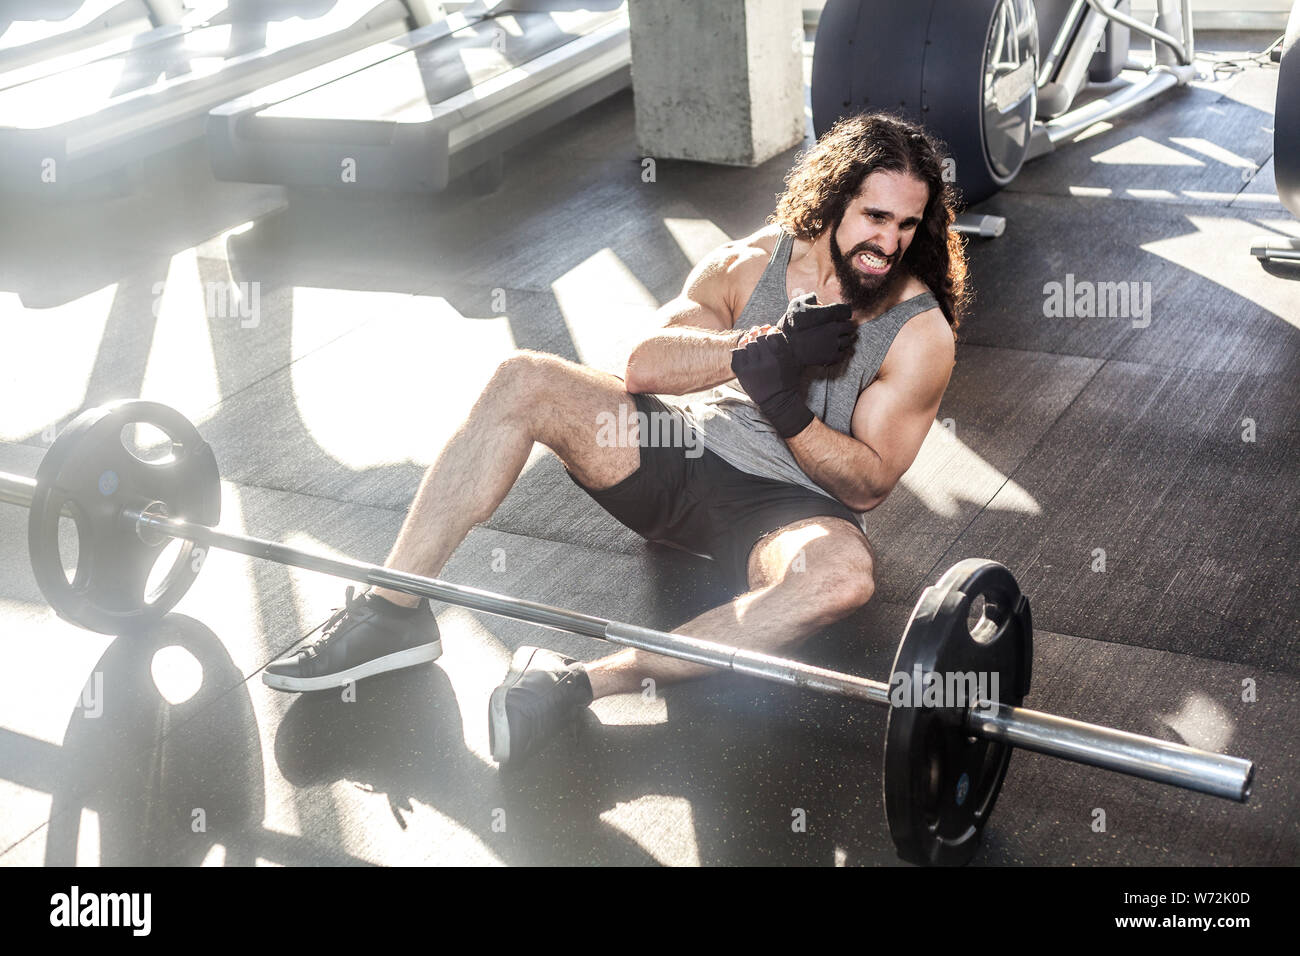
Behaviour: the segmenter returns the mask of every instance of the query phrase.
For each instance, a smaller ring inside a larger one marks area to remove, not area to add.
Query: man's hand
[[[794,352],[785,335],[775,332],[757,337],[742,347],[732,350],[731,367],[741,385],[783,439],[792,437],[805,429],[815,417],[804,401],[800,388],[801,367],[795,359]]]
[[[819,305],[814,293],[798,296],[791,301],[785,314],[776,327],[788,340],[793,350],[795,360],[800,367],[837,364],[851,346],[856,336],[856,327],[852,321],[852,308],[846,304]]]
[[[851,307],[842,304],[819,306],[814,294],[806,294],[791,301],[786,313],[775,328],[767,325],[749,329],[740,337],[732,354],[732,369],[741,385],[782,437],[788,439],[803,431],[814,417],[802,398],[800,387],[800,372],[806,366],[834,364],[840,360],[855,340],[856,327],[851,320]]]
[[[773,331],[774,327],[770,325],[762,325],[749,328],[742,335],[735,345],[734,348],[742,348],[758,338]]]
[[[776,332],[785,336],[794,351],[795,358],[801,367],[815,365],[828,365],[837,363],[851,346],[856,335],[856,327],[851,320],[851,307],[842,304],[818,305],[814,294],[808,294],[791,301],[789,309],[777,326],[765,325],[751,327],[743,333],[735,347],[742,348],[758,338]]]

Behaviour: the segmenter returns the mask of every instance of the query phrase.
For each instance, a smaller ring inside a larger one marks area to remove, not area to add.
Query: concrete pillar
[[[180,24],[186,12],[181,0],[146,0],[146,4],[156,23],[160,25]]]
[[[645,156],[753,167],[802,142],[805,133],[802,12],[800,0],[629,0],[633,82],[638,146]]]

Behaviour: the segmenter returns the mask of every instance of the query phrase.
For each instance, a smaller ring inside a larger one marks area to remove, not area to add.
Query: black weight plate
[[[216,524],[220,515],[220,480],[213,452],[189,421],[175,410],[158,403],[130,400],[86,411],[67,426],[54,442],[37,469],[28,533],[33,570],[42,594],[58,615],[79,626],[110,635],[147,624],[168,612],[191,587],[201,564],[190,542],[183,543],[171,568],[151,593],[146,593],[151,571],[170,539],[148,543],[137,533],[135,523],[123,519],[124,510],[141,510],[160,501],[169,516],[203,524]],[[142,461],[123,444],[123,428],[138,423],[154,425],[172,441],[172,455],[153,461]],[[65,508],[70,511],[78,534],[78,565],[72,581],[68,580],[58,548],[59,515]]]
[[[1012,747],[971,736],[965,725],[966,711],[981,698],[1019,707],[1028,691],[1032,661],[1032,622],[1028,603],[1010,572],[1000,564],[978,558],[959,562],[921,596],[900,643],[891,674],[891,705],[887,721],[884,778],[886,813],[900,858],[921,865],[963,865],[975,854],[1007,769]],[[972,631],[968,618],[973,600],[984,597],[985,612]]]

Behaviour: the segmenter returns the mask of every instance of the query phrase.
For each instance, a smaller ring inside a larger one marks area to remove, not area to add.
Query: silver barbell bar
[[[122,520],[146,541],[156,542],[159,536],[190,541],[203,548],[222,550],[435,600],[786,685],[891,707],[891,688],[888,684],[783,658],[692,637],[619,622],[371,564],[313,553],[292,546],[194,524],[148,508],[141,510],[123,509]],[[1255,767],[1249,760],[1013,706],[986,702],[967,708],[966,726],[973,736],[1238,802],[1249,799]],[[30,508],[37,485],[33,479],[0,472],[0,501]]]

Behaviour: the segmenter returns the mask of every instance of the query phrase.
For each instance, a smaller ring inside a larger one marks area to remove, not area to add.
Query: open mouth
[[[883,274],[889,270],[889,261],[871,253],[863,252],[855,256],[855,261],[859,268],[868,273],[874,275],[878,275]]]

